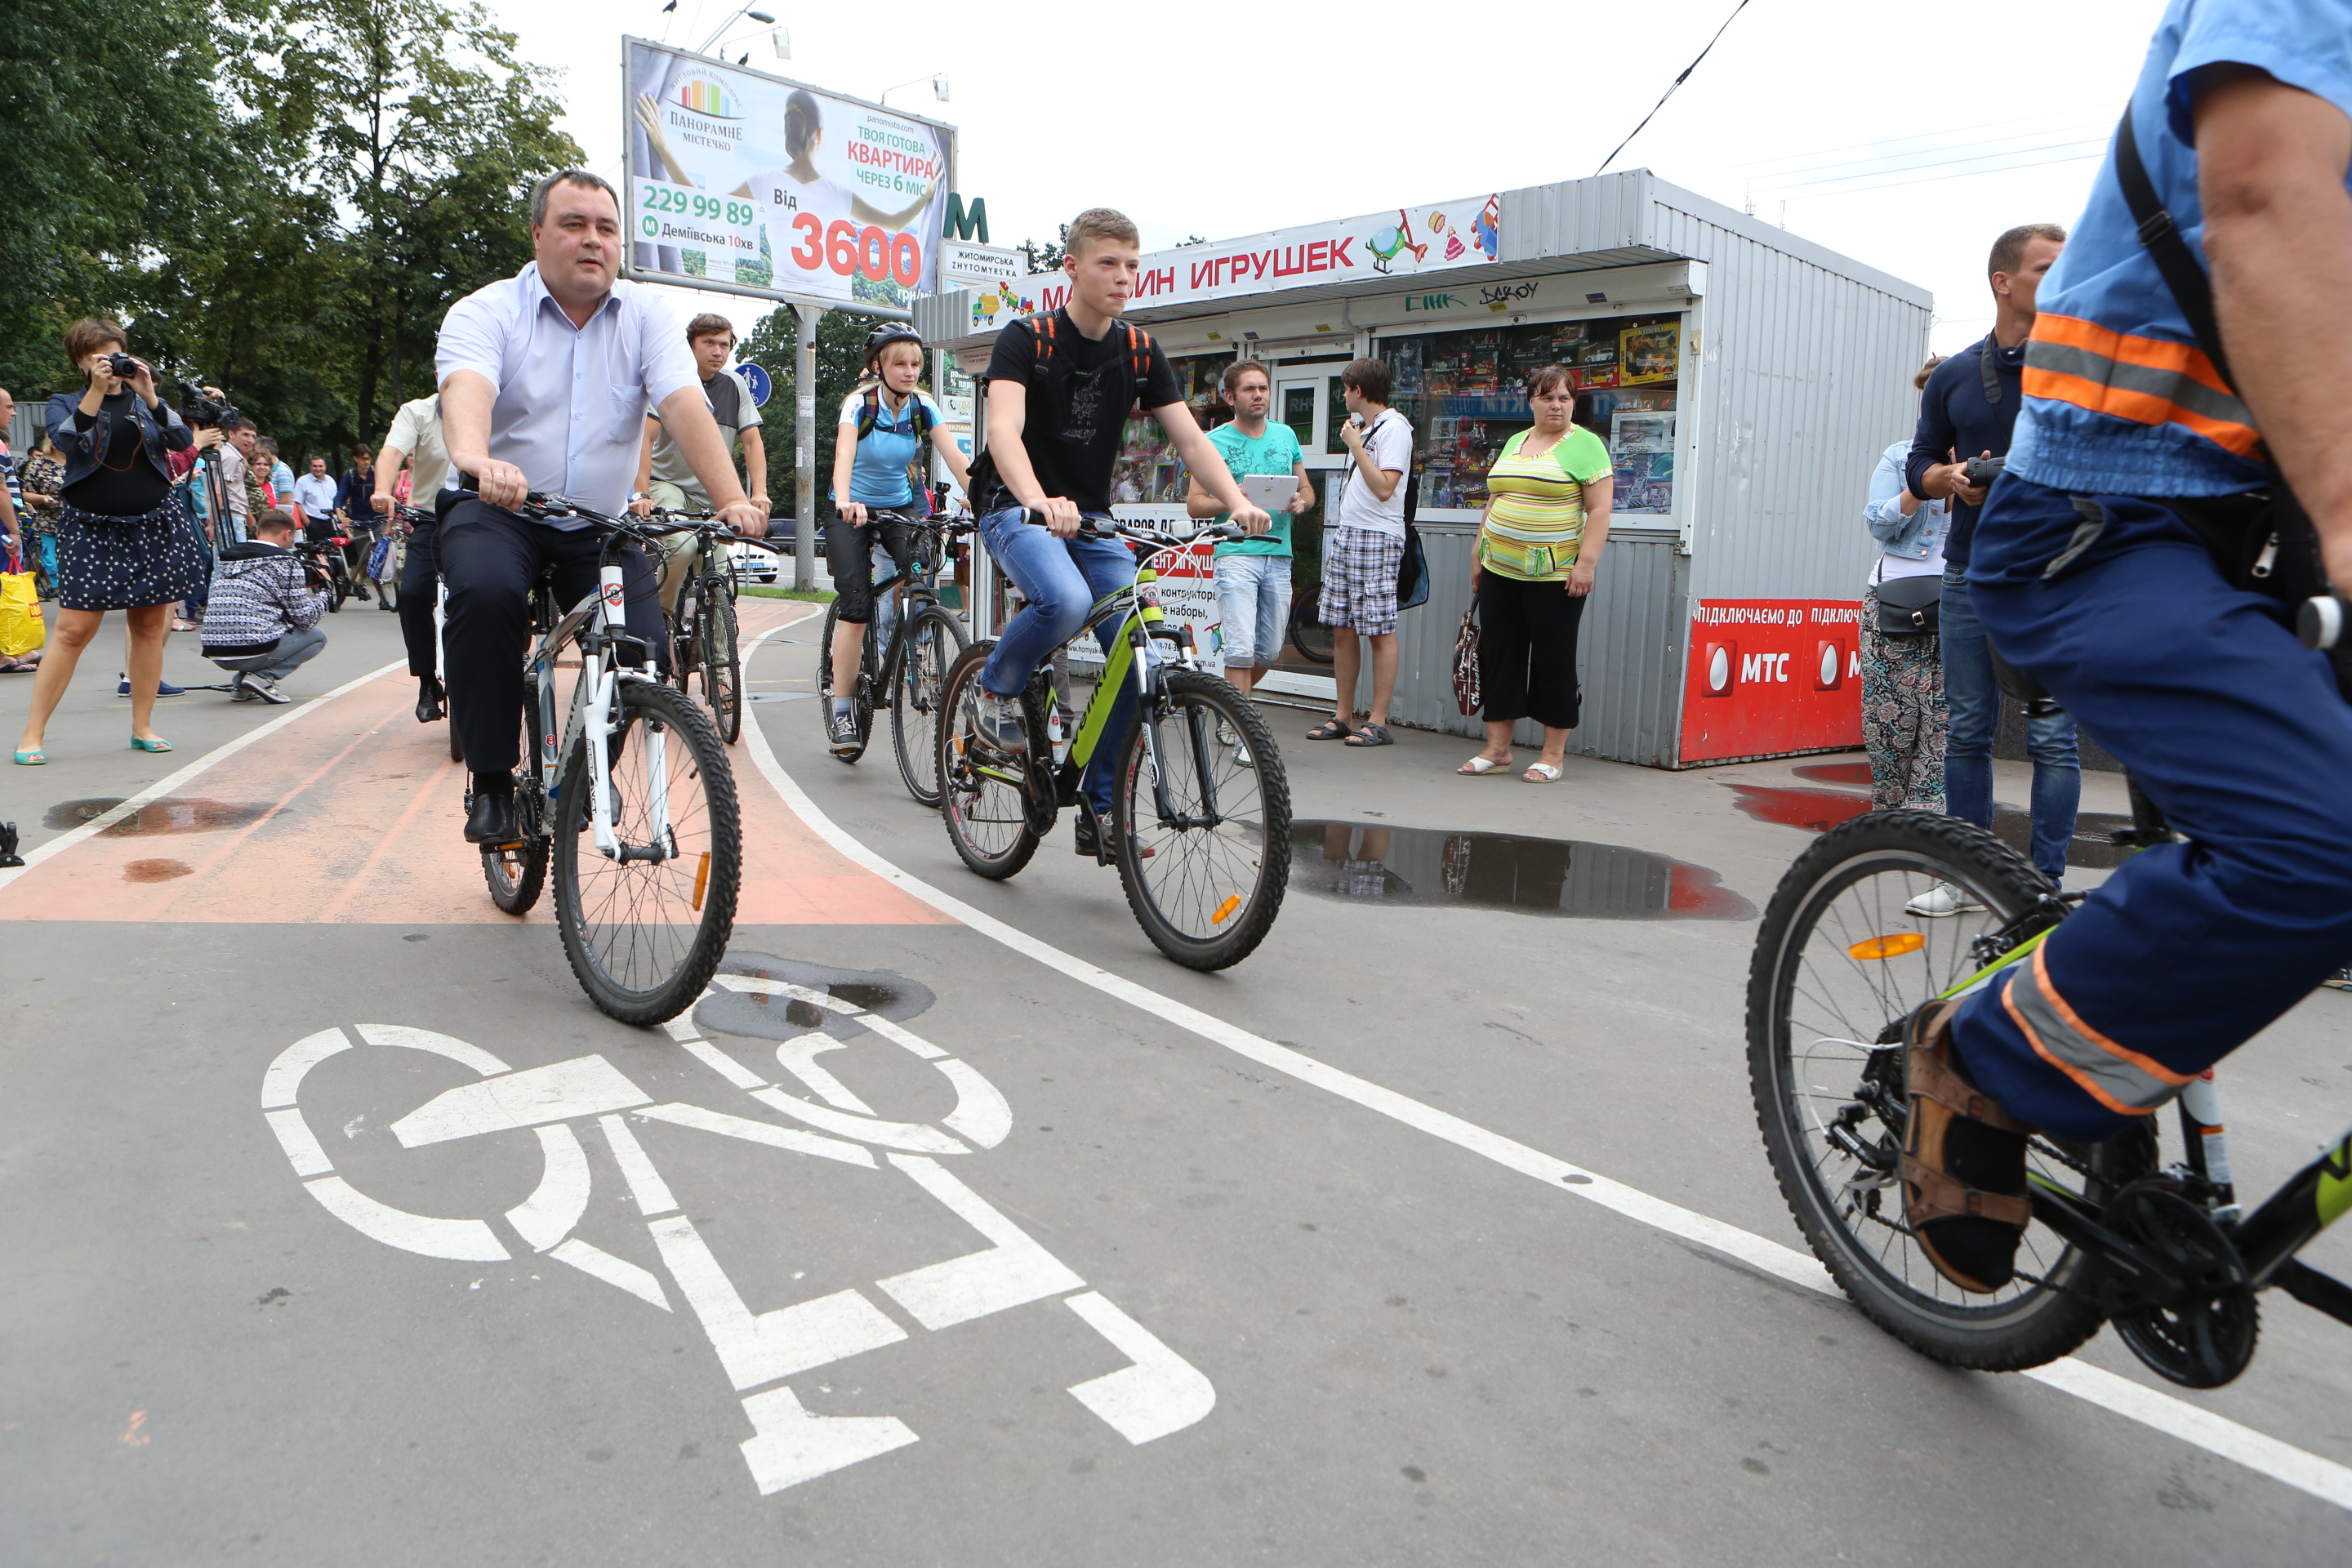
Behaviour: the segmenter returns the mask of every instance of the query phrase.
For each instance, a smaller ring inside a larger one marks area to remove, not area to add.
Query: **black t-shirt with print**
[[[1026,319],[1005,327],[997,337],[985,379],[1020,383],[1028,389],[1023,444],[1044,494],[1066,498],[1088,513],[1108,512],[1112,480],[1130,408],[1155,409],[1183,401],[1171,366],[1156,339],[1143,349],[1143,374],[1138,378],[1129,327],[1115,321],[1101,340],[1087,340],[1076,328],[1066,309],[1056,309],[1052,319],[1052,349],[1040,364],[1041,322]],[[983,512],[1016,504],[992,472],[991,482],[974,500]]]

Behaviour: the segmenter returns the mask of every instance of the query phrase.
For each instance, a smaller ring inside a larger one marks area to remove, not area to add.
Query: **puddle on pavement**
[[[1739,809],[1757,820],[1822,833],[1871,810],[1870,797],[1839,791],[1733,783]],[[2112,842],[2112,835],[2131,826],[2128,816],[2084,811],[2078,814],[2074,837],[2068,847],[2067,865],[2084,868],[2110,868],[2123,864],[2132,852]],[[2030,854],[2031,819],[2028,812],[1996,802],[1994,835],[2021,854]],[[1868,768],[1866,764],[1829,764],[1796,770],[1801,776],[1824,779],[1848,767],[1858,769],[1864,776],[1853,782],[1867,783]]]
[[[1733,890],[1721,887],[1714,870],[1628,847],[1496,833],[1446,831],[1308,819],[1293,823],[1292,889],[1339,899],[1417,906],[1468,906],[1536,914],[1604,920],[1696,919],[1742,920],[1755,917],[1754,906]]]
[[[750,952],[730,952],[721,963],[720,973],[781,981],[825,994],[895,1022],[906,1022],[930,1008],[935,994],[920,984],[889,972],[852,971]],[[700,1002],[692,1017],[703,1028],[748,1038],[791,1039],[815,1029],[843,1039],[865,1031],[863,1025],[801,999],[759,994],[718,991]]]
[[[276,803],[236,803],[212,799],[167,797],[149,803],[101,831],[105,837],[122,837],[207,832],[251,825],[275,808]],[[127,797],[95,797],[58,803],[46,813],[43,825],[53,829],[69,829],[82,826],[119,805]]]
[[[126,863],[123,868],[122,880],[134,883],[157,883],[192,875],[194,868],[181,860],[164,858],[136,859]]]
[[[1873,782],[1872,769],[1867,762],[1811,764],[1794,769],[1796,776],[1819,783],[1852,784],[1868,787]]]

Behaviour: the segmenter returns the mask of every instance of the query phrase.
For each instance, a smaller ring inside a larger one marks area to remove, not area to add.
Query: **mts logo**
[[[1790,655],[1787,653],[1763,653],[1741,656],[1739,679],[1742,683],[1764,681],[1786,682],[1789,679],[1787,669]]]

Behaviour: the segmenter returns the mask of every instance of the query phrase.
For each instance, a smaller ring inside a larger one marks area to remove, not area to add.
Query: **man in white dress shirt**
[[[449,595],[444,640],[451,672],[450,708],[473,781],[466,838],[479,845],[510,842],[514,837],[513,778],[520,742],[530,584],[552,563],[558,598],[568,605],[594,590],[601,537],[581,521],[527,520],[512,511],[532,490],[563,495],[610,515],[626,508],[648,406],[655,408],[724,521],[744,534],[763,535],[767,519],[746,498],[704,397],[694,359],[668,310],[616,275],[625,240],[618,198],[608,182],[587,171],[565,170],[539,184],[532,199],[534,264],[458,301],[445,317],[436,358],[445,439],[452,467],[478,488],[443,492],[438,542]],[[634,546],[625,555],[628,628],[658,651],[664,641],[654,573]]]

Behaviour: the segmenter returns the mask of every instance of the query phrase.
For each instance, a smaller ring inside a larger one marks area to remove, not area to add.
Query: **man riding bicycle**
[[[2026,1128],[2093,1142],[2116,1137],[2290,1007],[2352,953],[2352,848],[2337,801],[2352,766],[2352,714],[2327,658],[2299,647],[2279,593],[2352,587],[2352,449],[2339,428],[2352,385],[2352,0],[2171,0],[2088,210],[2041,289],[2015,440],[1977,531],[1969,579],[1985,628],[2002,657],[2039,680],[2117,756],[2186,842],[2151,847],[2128,861],[2024,962],[1960,1005],[1932,1002],[1909,1023],[1911,1109],[1902,1173],[1906,1215],[1940,1273],[1970,1291],[2005,1285],[2025,1221]]]
[[[1083,213],[1069,226],[1063,267],[1072,281],[1066,303],[1050,314],[1022,319],[999,332],[986,375],[988,447],[973,471],[972,497],[982,540],[1028,602],[1004,628],[981,675],[980,738],[1001,752],[1020,752],[1027,744],[1018,695],[1053,651],[1080,630],[1092,603],[1133,584],[1134,556],[1117,540],[1078,536],[1082,520],[1109,518],[1111,483],[1129,409],[1139,405],[1158,420],[1192,476],[1251,534],[1265,532],[1272,519],[1249,502],[1185,405],[1164,352],[1150,335],[1119,321],[1140,272],[1136,226],[1120,213],[1097,207]],[[1135,710],[1132,689],[1120,691],[1082,783],[1087,806],[1076,817],[1076,849],[1089,857],[1110,839],[1113,763]],[[1106,624],[1097,634],[1108,652],[1117,627]],[[1026,521],[1024,509],[1045,514],[1044,527]]]
[[[624,241],[618,198],[607,181],[584,170],[562,170],[533,188],[531,231],[536,259],[514,278],[491,284],[453,305],[441,328],[436,359],[446,442],[453,468],[476,479],[479,493],[443,492],[438,541],[448,593],[446,630],[452,716],[473,782],[467,841],[499,845],[515,837],[512,770],[519,759],[524,688],[521,658],[530,632],[531,591],[541,571],[552,564],[559,599],[575,601],[595,588],[602,540],[582,521],[563,517],[534,521],[516,514],[530,491],[565,495],[608,514],[621,510],[630,491],[649,402],[714,500],[719,518],[744,534],[763,535],[768,520],[738,483],[688,345],[658,303],[615,276]],[[628,629],[656,651],[665,644],[653,571],[634,546],[624,556]]]
[[[834,490],[838,515],[827,533],[828,567],[838,600],[831,662],[837,689],[829,694],[828,738],[845,755],[862,745],[854,709],[864,637],[876,611],[870,563],[877,539],[903,574],[913,559],[913,531],[904,524],[870,521],[871,510],[914,508],[923,487],[916,468],[927,442],[946,460],[959,487],[969,489],[970,471],[933,399],[919,388],[925,346],[920,335],[902,324],[884,323],[868,335],[863,378],[842,405],[834,464]]]

